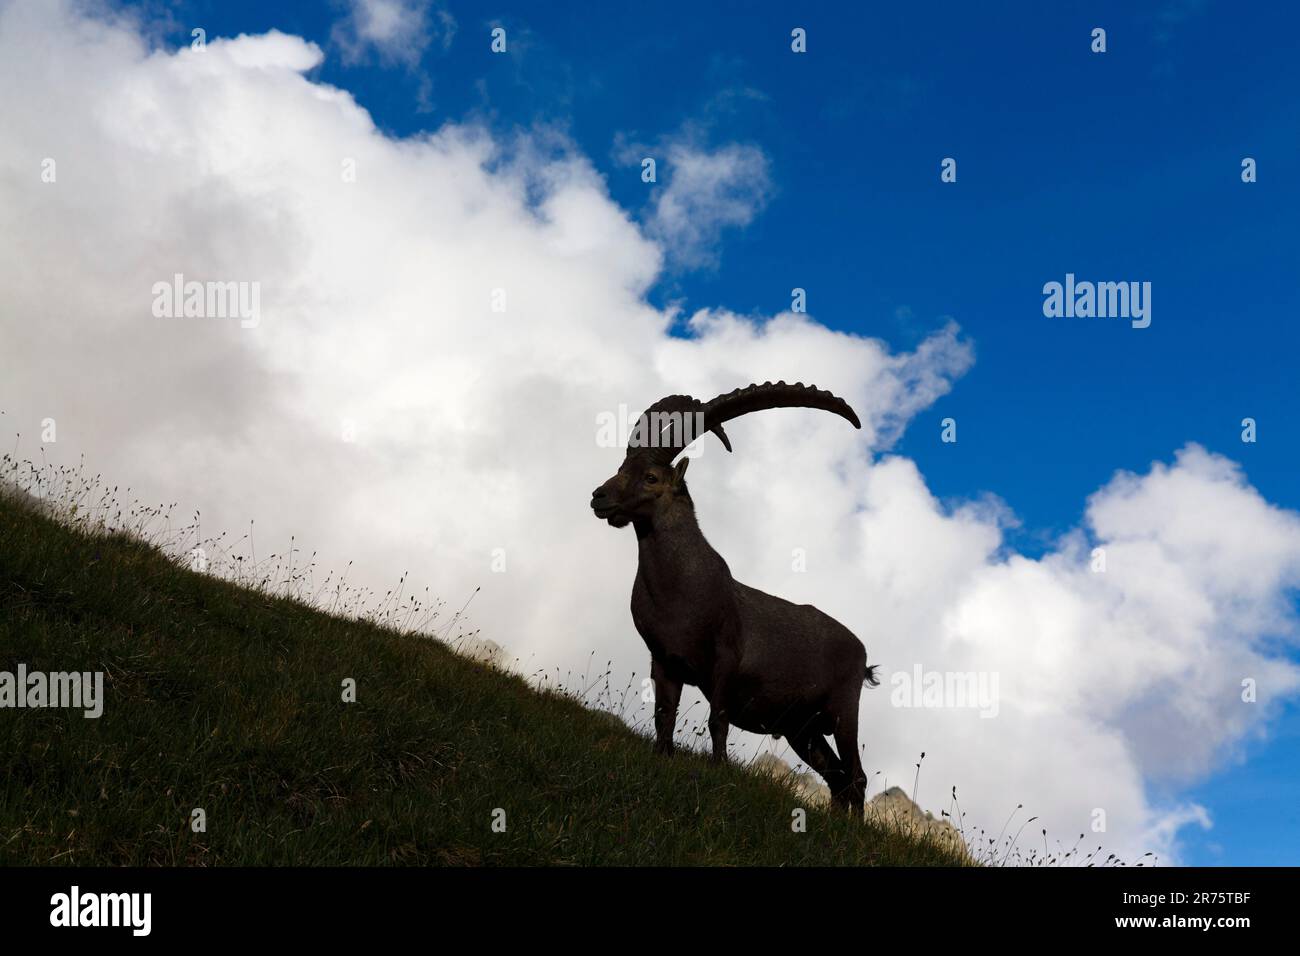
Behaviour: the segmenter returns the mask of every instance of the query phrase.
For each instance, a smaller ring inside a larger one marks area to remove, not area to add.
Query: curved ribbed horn
[[[782,381],[775,383],[753,384],[716,397],[705,404],[689,395],[673,395],[660,399],[643,412],[629,440],[627,449],[666,465],[695,438],[707,431],[713,431],[730,452],[733,448],[722,426],[726,422],[749,413],[771,408],[800,407],[820,409],[838,414],[860,429],[861,425],[857,415],[846,401],[825,390],[799,383],[789,385]]]
[[[629,438],[628,454],[635,452],[665,465],[670,464],[673,458],[692,441],[707,431],[712,431],[730,452],[731,444],[720,422],[710,427],[704,423],[704,404],[690,395],[671,395],[658,400],[646,409],[639,418]]]
[[[789,385],[782,381],[775,383],[753,384],[716,397],[704,405],[705,425],[710,428],[751,412],[772,408],[799,407],[822,409],[839,415],[860,429],[861,425],[857,415],[846,401],[825,390],[819,390],[813,385],[805,386],[801,383]]]

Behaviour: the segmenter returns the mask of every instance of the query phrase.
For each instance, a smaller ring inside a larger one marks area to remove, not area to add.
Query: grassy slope
[[[438,643],[340,619],[179,568],[149,546],[125,538],[80,535],[0,496],[0,670],[104,670],[106,709],[97,721],[70,710],[0,710],[0,864],[938,864],[954,862],[942,849],[810,808],[806,834],[791,831],[792,793],[737,766],[714,767],[696,755],[656,758],[645,738],[559,695],[535,692],[522,680],[470,662]],[[207,811],[207,832],[192,833],[188,821],[195,806]],[[341,681],[357,681],[358,702],[341,702]],[[507,832],[492,832],[492,811],[506,810]]]

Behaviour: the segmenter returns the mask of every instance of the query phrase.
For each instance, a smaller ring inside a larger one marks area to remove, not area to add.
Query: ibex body
[[[705,404],[687,396],[670,396],[651,406],[641,418],[620,471],[593,492],[592,507],[597,517],[615,527],[634,526],[640,555],[631,604],[633,622],[650,650],[655,694],[656,749],[670,753],[682,685],[699,686],[710,705],[709,726],[715,760],[725,759],[729,726],[788,739],[795,752],[825,779],[837,804],[862,810],[866,782],[858,750],[858,707],[863,682],[876,683],[861,642],[845,627],[811,605],[796,605],[735,581],[726,562],[703,537],[684,478],[689,459],[671,462],[692,438],[712,430],[730,451],[723,423],[748,412],[775,407],[812,407],[832,411],[861,426],[846,402],[814,387],[770,383],[737,390]],[[824,738],[833,734],[838,754]]]

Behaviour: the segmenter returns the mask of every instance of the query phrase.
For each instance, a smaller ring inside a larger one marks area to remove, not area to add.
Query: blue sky
[[[792,287],[807,289],[809,311],[822,323],[910,349],[951,318],[975,347],[976,365],[903,435],[896,450],[916,461],[936,495],[960,501],[992,491],[1021,519],[1007,544],[1032,556],[1081,519],[1084,501],[1119,469],[1143,470],[1192,440],[1239,462],[1266,500],[1299,509],[1300,423],[1294,413],[1292,373],[1300,311],[1295,226],[1300,200],[1300,59],[1294,52],[1300,17],[1284,5],[1194,2],[844,5],[658,3],[653,5],[446,4],[458,25],[449,45],[434,40],[414,63],[345,62],[331,36],[339,6],[223,2],[175,4],[169,42],[182,45],[196,23],[216,37],[276,28],[319,42],[328,56],[312,76],[351,91],[384,130],[403,136],[473,117],[504,131],[544,123],[560,126],[606,177],[611,197],[634,213],[645,208],[651,190],[618,144],[662,142],[688,129],[705,144],[752,143],[769,161],[772,195],[752,224],[726,232],[715,267],[666,270],[650,297],[659,304],[770,314],[788,307]],[[1294,707],[1247,759],[1187,794],[1212,811],[1215,829],[1186,831],[1186,863],[1291,863],[1300,841],[1300,770],[1295,761],[1300,715]],[[1041,287],[1069,272],[1083,279],[1151,282],[1152,324],[1143,330],[1118,320],[1044,318]],[[489,29],[504,25],[517,51],[510,59],[488,55]],[[795,25],[807,29],[809,54],[791,55],[788,36]],[[960,442],[940,443],[940,419],[957,419]],[[957,159],[957,183],[940,182],[942,158]],[[1258,443],[1240,441],[1242,418],[1258,421]],[[1242,158],[1258,161],[1258,183],[1241,182]],[[1090,31],[1107,30],[1107,53],[1090,52]]]

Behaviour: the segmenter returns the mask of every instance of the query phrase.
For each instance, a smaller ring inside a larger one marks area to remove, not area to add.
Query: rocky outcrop
[[[868,800],[865,810],[865,818],[883,826],[920,836],[927,836],[962,853],[969,858],[969,852],[957,829],[947,819],[937,818],[927,811],[922,810],[901,788],[894,786]]]
[[[494,641],[473,636],[467,636],[459,639],[453,643],[454,649],[464,656],[501,670],[506,669],[505,650]]]
[[[788,763],[770,752],[764,752],[752,762],[751,767],[757,772],[783,782],[792,787],[801,798],[814,805],[824,805],[830,802],[829,790],[819,777],[811,772],[797,772]]]
[[[863,816],[869,821],[894,830],[931,838],[958,851],[964,857],[969,859],[969,851],[956,828],[946,819],[936,817],[913,802],[901,788],[894,786],[868,799]],[[829,805],[830,800],[829,790],[816,774],[809,772],[798,772],[782,759],[771,753],[763,753],[750,766],[757,772],[784,782],[791,787],[800,798],[815,806]]]

